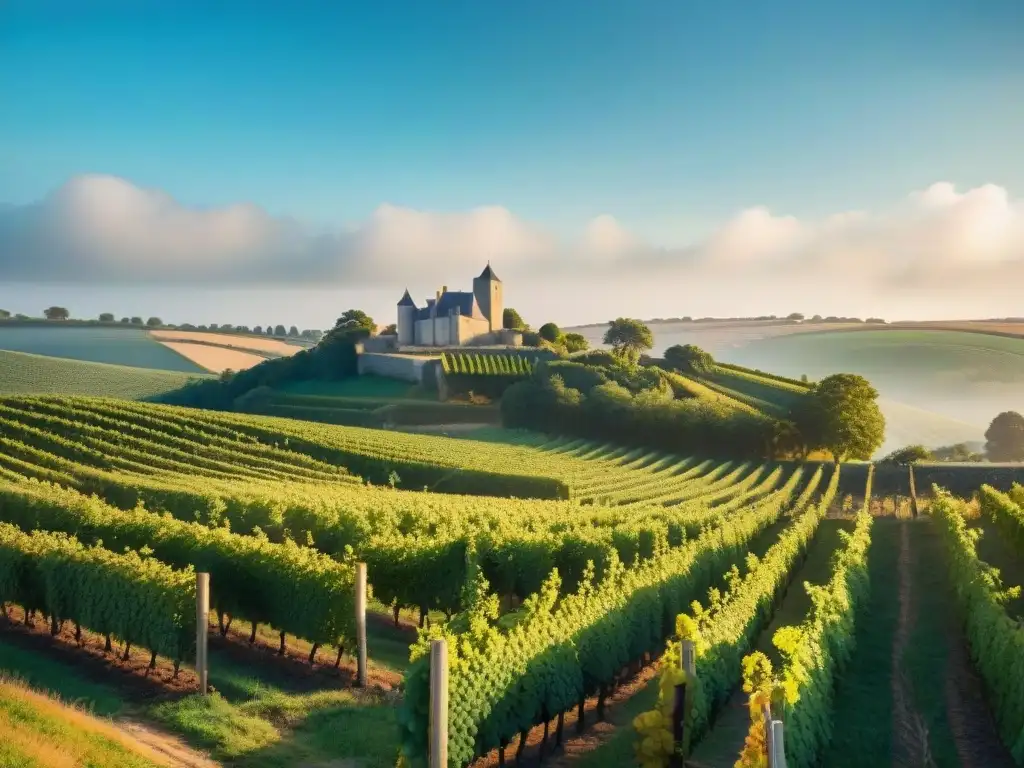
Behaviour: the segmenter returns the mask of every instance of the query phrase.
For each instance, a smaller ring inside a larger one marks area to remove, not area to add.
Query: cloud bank
[[[749,284],[821,281],[862,290],[909,290],[934,294],[1024,283],[1024,204],[999,186],[986,185],[959,193],[951,183],[939,182],[879,212],[841,212],[816,222],[775,214],[762,206],[743,210],[704,237],[680,248],[664,248],[646,241],[607,213],[596,217],[574,239],[558,237],[500,207],[484,207],[464,212],[440,213],[381,204],[369,218],[347,232],[313,232],[293,220],[272,216],[251,203],[204,210],[185,206],[159,190],[143,189],[115,176],[77,176],[36,204],[0,208],[0,280],[14,282],[129,283],[278,286],[384,284],[402,280],[437,280],[478,270],[482,261],[491,260],[502,275],[587,274],[596,277],[636,276],[675,280],[729,279]]]

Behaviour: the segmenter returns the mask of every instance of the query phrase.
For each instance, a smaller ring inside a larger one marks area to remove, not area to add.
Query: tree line
[[[205,331],[225,333],[235,333],[286,338],[299,338],[318,342],[323,337],[323,331],[316,329],[300,330],[295,324],[288,327],[282,324],[269,324],[265,327],[257,325],[251,328],[247,325],[223,324],[214,323],[195,325],[190,323],[176,324],[166,324],[161,318],[154,316],[144,319],[140,316],[123,316],[118,320],[114,313],[106,312],[99,314],[96,320],[72,318],[67,307],[53,306],[43,309],[42,318],[35,318],[22,314],[15,314],[0,308],[0,320],[19,321],[17,322],[44,320],[56,322],[76,322],[152,328],[161,328],[186,331]]]

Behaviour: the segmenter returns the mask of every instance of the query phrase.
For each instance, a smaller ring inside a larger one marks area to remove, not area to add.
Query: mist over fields
[[[1024,340],[976,333],[935,330],[867,330],[818,332],[788,325],[659,323],[651,325],[656,340],[652,353],[659,356],[670,345],[691,343],[710,351],[717,359],[797,378],[805,374],[813,381],[836,372],[858,373],[868,378],[880,393],[880,405],[887,420],[886,439],[876,457],[913,442],[935,447],[956,442],[983,442],[985,429],[997,414],[1007,410],[1024,411]],[[594,344],[600,344],[604,328],[590,327],[580,330]]]

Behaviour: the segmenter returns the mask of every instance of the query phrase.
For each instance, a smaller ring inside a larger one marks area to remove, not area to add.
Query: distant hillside
[[[162,394],[181,387],[191,379],[213,377],[208,374],[192,374],[82,361],[16,352],[0,351],[0,394],[61,394],[103,396],[139,400]]]

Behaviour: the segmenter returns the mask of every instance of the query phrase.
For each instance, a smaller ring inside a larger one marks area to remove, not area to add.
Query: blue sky
[[[193,205],[251,200],[273,211],[333,223],[361,218],[382,201],[428,209],[462,209],[492,203],[560,228],[609,210],[639,229],[674,230],[679,219],[714,219],[755,202],[799,214],[880,204],[938,179],[1024,187],[1024,6],[1013,0],[977,2],[635,2],[582,0],[495,2],[90,2],[14,2],[1,11],[0,82],[7,106],[0,128],[0,200],[28,203],[79,172],[109,173],[162,189]]]
[[[939,180],[963,189],[991,183],[1020,194],[1024,187],[1024,5],[1016,0],[861,2],[658,2],[615,0],[404,2],[62,2],[7,0],[0,11],[0,202],[28,205],[81,173],[109,174],[168,194],[187,207],[252,202],[269,212],[332,228],[364,221],[382,202],[424,211],[459,211],[495,204],[553,233],[574,233],[599,214],[610,213],[629,230],[662,246],[683,246],[750,205],[804,218],[886,206]]]

